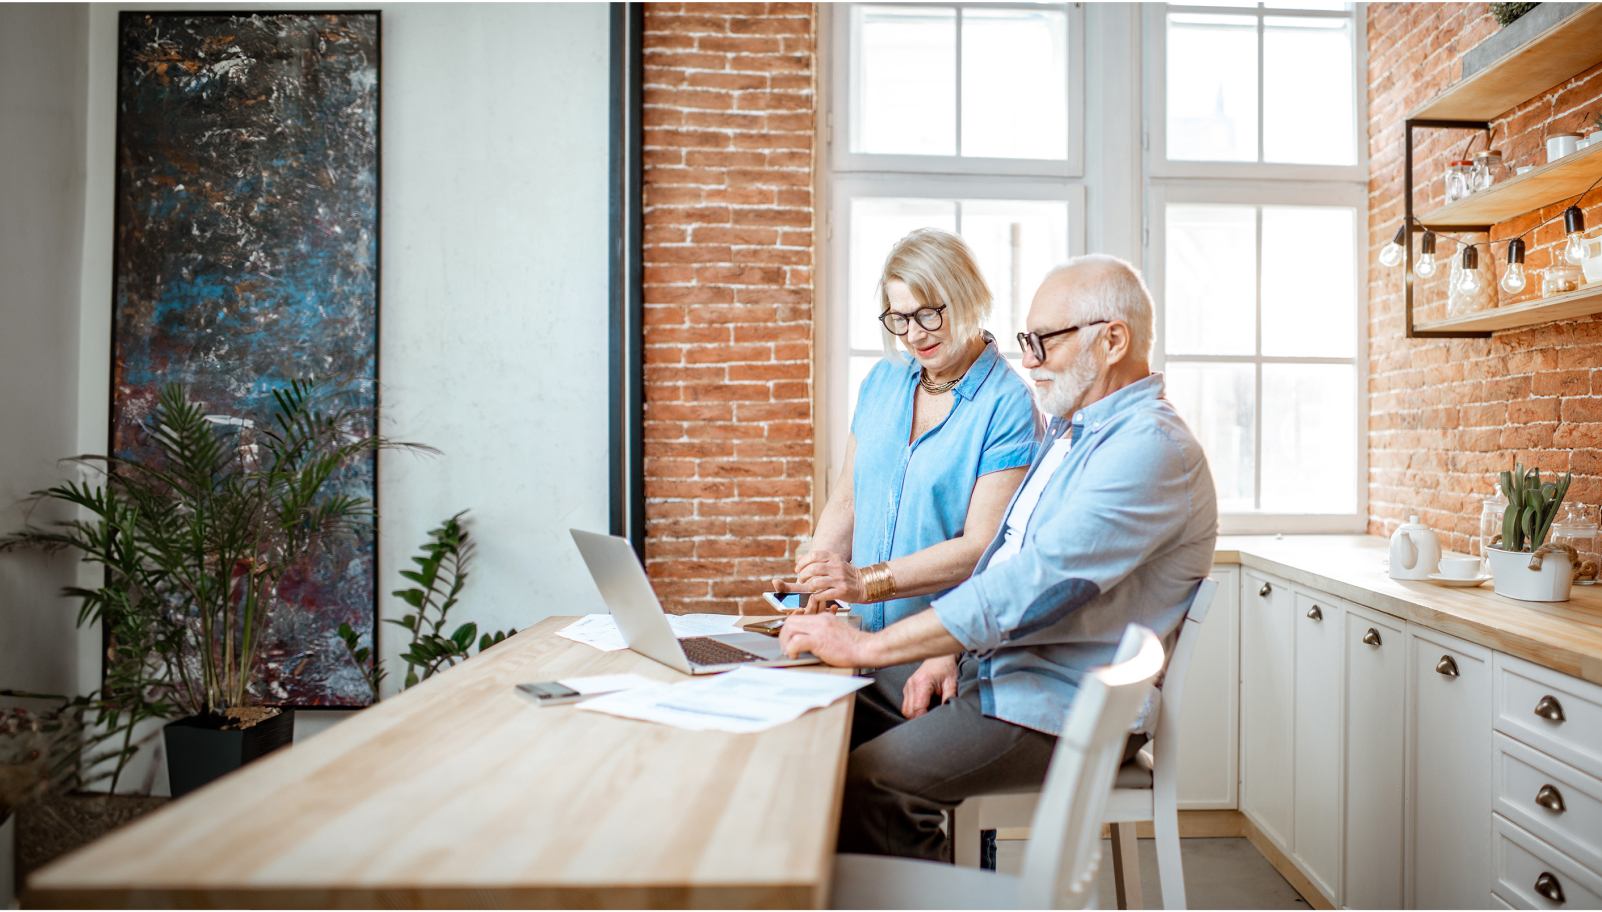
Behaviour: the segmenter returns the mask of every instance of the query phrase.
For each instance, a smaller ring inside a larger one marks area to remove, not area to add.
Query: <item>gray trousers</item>
[[[903,687],[920,663],[885,668],[876,673],[874,683],[857,692],[838,847],[838,851],[950,860],[950,838],[941,829],[943,814],[970,796],[1042,786],[1057,738],[982,715],[975,660],[965,658],[960,668],[958,697],[909,722],[901,713]]]

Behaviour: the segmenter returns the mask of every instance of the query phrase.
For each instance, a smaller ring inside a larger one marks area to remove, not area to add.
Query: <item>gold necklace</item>
[[[924,390],[932,395],[940,395],[949,391],[962,381],[961,376],[947,382],[938,384],[933,383],[929,380],[926,369],[920,373],[920,385]]]

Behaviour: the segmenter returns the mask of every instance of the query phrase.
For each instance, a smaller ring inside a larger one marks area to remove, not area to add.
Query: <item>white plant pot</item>
[[[1495,593],[1516,600],[1542,602],[1559,602],[1569,600],[1574,571],[1567,555],[1561,551],[1545,554],[1540,570],[1529,570],[1530,552],[1513,552],[1490,547],[1485,551],[1488,555]]]

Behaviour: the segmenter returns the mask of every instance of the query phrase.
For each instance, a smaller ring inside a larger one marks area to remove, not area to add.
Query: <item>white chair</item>
[[[1099,859],[1099,832],[1104,807],[1119,766],[1129,729],[1151,692],[1164,660],[1161,643],[1150,630],[1131,624],[1124,633],[1113,665],[1087,674],[1059,736],[1032,821],[1033,832],[1019,877],[922,860],[851,854],[836,855],[831,907],[836,909],[1085,908],[1094,900],[1094,875]]]
[[[1154,736],[1135,759],[1121,767],[1102,820],[1111,825],[1117,902],[1120,909],[1142,909],[1139,867],[1134,823],[1152,820],[1156,843],[1162,909],[1186,909],[1186,902],[1177,818],[1177,764],[1180,724],[1186,680],[1196,641],[1217,588],[1216,580],[1206,579],[1200,583],[1188,609],[1163,680]],[[990,795],[967,799],[952,816],[954,859],[959,866],[978,867],[981,830],[1028,826],[1041,793],[1032,792]]]

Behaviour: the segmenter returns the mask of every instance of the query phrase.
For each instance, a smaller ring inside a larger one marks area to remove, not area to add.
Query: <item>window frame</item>
[[[1287,10],[1268,6],[1248,7],[1182,6],[1181,11],[1201,15],[1256,16],[1258,27],[1258,133],[1260,150],[1263,139],[1263,20],[1265,16],[1299,18],[1350,18],[1354,51],[1352,77],[1355,161],[1354,165],[1314,165],[1256,162],[1183,161],[1167,159],[1166,132],[1167,14],[1173,11],[1167,3],[1143,4],[1146,114],[1143,143],[1147,150],[1149,178],[1210,178],[1243,180],[1368,181],[1367,131],[1366,28],[1365,3],[1353,3],[1348,11]]]
[[[1356,323],[1352,358],[1268,356],[1255,352],[1250,355],[1172,355],[1175,359],[1190,363],[1258,364],[1254,438],[1257,494],[1261,485],[1263,426],[1260,365],[1267,363],[1306,364],[1354,364],[1356,379],[1352,391],[1353,413],[1357,420],[1352,443],[1355,450],[1354,511],[1348,514],[1238,512],[1219,514],[1219,534],[1308,533],[1363,533],[1368,521],[1368,375],[1368,194],[1365,186],[1330,184],[1297,186],[1274,181],[1152,180],[1148,193],[1147,217],[1152,227],[1145,271],[1157,310],[1153,370],[1164,371],[1171,356],[1166,341],[1166,209],[1169,203],[1268,206],[1336,206],[1353,208],[1353,241],[1356,266],[1354,319]],[[1260,333],[1261,301],[1259,292],[1257,309]],[[1258,278],[1260,286],[1261,262],[1258,257]]]
[[[987,176],[1006,175],[1047,178],[1080,178],[1084,176],[1085,15],[1082,3],[946,2],[918,2],[905,5],[958,9],[958,135],[961,131],[961,39],[960,10],[967,8],[1030,10],[1065,8],[1067,13],[1067,71],[1068,135],[1066,160],[860,153],[850,151],[849,134],[853,116],[852,77],[858,58],[851,16],[858,6],[899,5],[888,3],[828,3],[830,23],[828,45],[832,59],[828,65],[833,97],[828,100],[825,130],[831,170],[837,174],[871,173],[930,174]],[[838,113],[840,142],[834,141]]]

